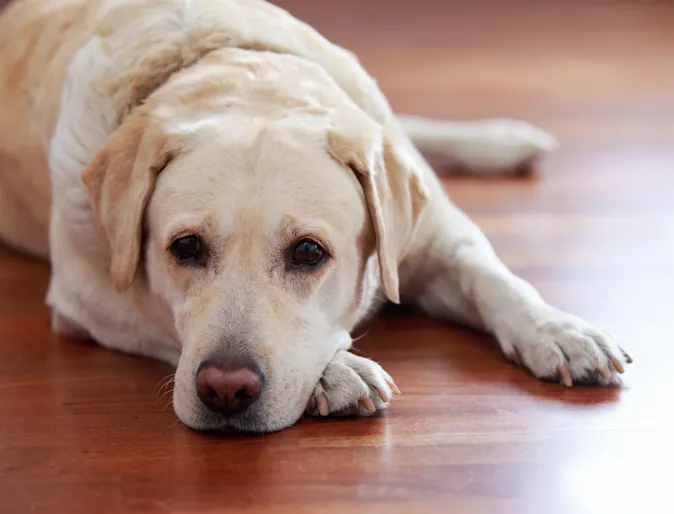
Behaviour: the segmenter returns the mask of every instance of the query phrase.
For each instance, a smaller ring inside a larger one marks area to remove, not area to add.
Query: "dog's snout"
[[[211,411],[225,415],[231,415],[240,413],[246,410],[259,398],[263,384],[263,377],[255,366],[230,366],[206,360],[199,368],[196,377],[196,383],[197,395],[205,406]]]

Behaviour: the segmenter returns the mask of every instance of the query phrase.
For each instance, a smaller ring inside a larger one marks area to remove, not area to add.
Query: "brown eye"
[[[205,248],[200,238],[194,235],[189,235],[175,240],[170,247],[170,251],[181,264],[203,264],[206,256]]]
[[[326,251],[319,244],[312,240],[308,239],[305,239],[298,242],[293,249],[292,258],[293,264],[297,265],[314,266],[321,264],[326,259]]]

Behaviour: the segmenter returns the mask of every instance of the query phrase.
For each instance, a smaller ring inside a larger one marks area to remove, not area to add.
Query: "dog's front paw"
[[[326,368],[321,379],[317,385],[309,405],[309,412],[314,415],[326,416],[331,415],[358,415],[365,416],[373,414],[378,410],[385,408],[391,400],[394,394],[400,393],[391,376],[377,363],[369,359],[355,355],[346,351],[340,351],[335,355]]]
[[[619,383],[618,373],[624,373],[624,364],[633,361],[617,344],[614,336],[606,331],[596,328],[583,320],[550,307],[545,307],[533,317],[533,323],[515,326],[519,331],[506,338],[503,345],[506,355],[519,365],[526,367],[536,376],[545,380],[556,380],[569,387],[574,384],[595,384],[610,385]]]

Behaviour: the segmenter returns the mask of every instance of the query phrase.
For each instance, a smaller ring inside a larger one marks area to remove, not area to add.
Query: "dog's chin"
[[[302,412],[294,416],[270,416],[257,409],[253,409],[244,413],[232,416],[223,416],[212,412],[205,408],[199,407],[188,410],[187,414],[179,409],[175,409],[176,415],[188,427],[201,432],[229,435],[261,435],[280,431],[293,425],[300,419]]]

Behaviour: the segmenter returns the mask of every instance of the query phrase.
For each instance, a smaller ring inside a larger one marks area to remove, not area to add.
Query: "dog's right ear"
[[[109,245],[110,259],[110,274],[113,285],[120,292],[127,290],[133,281],[140,259],[143,214],[153,191],[157,175],[163,170],[176,153],[171,140],[148,114],[139,110],[129,115],[98,152],[82,173],[82,179],[88,190],[94,216],[101,232]]]

